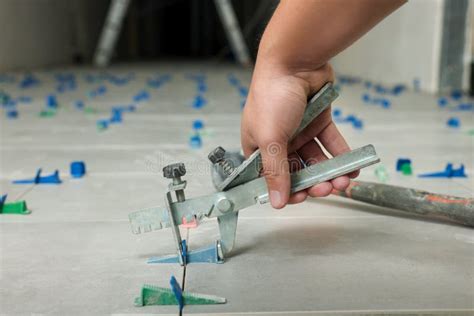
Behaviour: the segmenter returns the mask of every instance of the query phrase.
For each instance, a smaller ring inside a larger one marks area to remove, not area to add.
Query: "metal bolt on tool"
[[[225,175],[230,175],[234,170],[235,169],[231,161],[225,159],[225,155],[226,151],[220,146],[219,146],[209,153],[208,158],[213,164],[213,165],[217,165],[221,167]]]
[[[177,200],[179,202],[185,201],[184,189],[187,183],[180,178],[185,175],[186,171],[184,163],[176,163],[165,166],[163,169],[163,175],[165,178],[172,179],[172,183],[170,183],[169,187],[170,191],[175,191]]]

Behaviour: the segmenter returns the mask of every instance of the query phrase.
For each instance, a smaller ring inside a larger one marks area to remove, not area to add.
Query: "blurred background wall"
[[[419,80],[422,89],[434,92],[438,88],[440,51],[442,36],[443,0],[414,0],[407,3],[396,12],[383,21],[364,37],[334,59],[335,69],[348,74],[361,76],[379,82],[412,84],[415,80]]]
[[[132,0],[119,41],[115,58],[121,60],[143,60],[161,58],[203,58],[232,59],[232,55],[230,51],[223,27],[218,15],[215,4],[213,0],[164,0],[160,1],[138,0]],[[279,2],[275,0],[234,0],[232,3],[245,40],[251,54],[255,57],[260,37],[274,9]]]
[[[90,63],[110,4],[110,0],[0,0],[0,70],[16,70],[84,62]],[[177,58],[217,58],[221,60],[233,59],[213,1],[209,0],[132,0],[124,21],[113,59],[116,62],[127,62]],[[240,0],[232,2],[252,55],[256,55],[259,38],[278,1],[270,0]]]
[[[401,83],[412,86],[415,80],[422,90],[434,93],[448,89],[469,89],[471,66],[474,54],[472,22],[473,10],[472,0],[411,0],[401,9],[385,20],[368,34],[334,59],[333,64],[338,72],[388,84]],[[110,2],[109,0],[0,0],[0,71],[73,64],[90,64]],[[175,59],[202,59],[220,61],[233,61],[233,57],[213,0],[132,0],[126,14],[112,60],[114,62],[152,61]],[[233,0],[233,6],[251,56],[256,56],[259,40],[266,24],[278,2],[277,0]]]
[[[0,70],[25,69],[69,64],[80,59],[82,54],[86,58],[92,56],[108,5],[108,1],[82,0],[0,0]]]
[[[473,53],[471,49],[472,29],[469,11],[473,11],[468,0],[412,0],[382,22],[364,37],[334,59],[335,68],[345,73],[359,76],[380,82],[409,84],[418,81],[421,90],[432,92],[456,89],[468,90],[470,83],[470,71]]]

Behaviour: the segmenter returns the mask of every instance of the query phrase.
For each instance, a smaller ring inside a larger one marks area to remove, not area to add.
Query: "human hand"
[[[298,203],[304,201],[308,195],[314,197],[323,197],[329,195],[333,189],[344,190],[349,186],[349,179],[358,176],[358,171],[314,186],[305,190],[290,195],[290,173],[312,164],[328,159],[324,150],[334,157],[351,150],[332,120],[330,107],[320,115],[292,140],[290,140],[300,124],[307,104],[308,97],[317,92],[326,82],[335,80],[329,63],[315,70],[300,71],[296,72],[275,65],[269,66],[262,66],[257,63],[246,104],[244,108],[241,129],[241,140],[244,153],[246,158],[258,148],[261,152],[263,167],[262,174],[266,179],[271,203],[273,207],[279,209],[290,203]]]

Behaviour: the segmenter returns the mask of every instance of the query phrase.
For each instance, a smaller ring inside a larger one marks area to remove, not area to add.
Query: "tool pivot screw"
[[[228,211],[232,208],[232,202],[226,198],[223,197],[217,200],[219,201],[216,202],[216,206],[218,210],[224,213]]]

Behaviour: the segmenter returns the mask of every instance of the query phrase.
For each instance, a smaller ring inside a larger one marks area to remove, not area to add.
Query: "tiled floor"
[[[131,235],[127,214],[134,210],[162,204],[168,181],[161,176],[161,168],[170,162],[183,161],[187,167],[187,197],[213,192],[206,156],[218,144],[230,149],[239,147],[240,96],[235,88],[229,84],[227,76],[232,72],[246,87],[250,79],[250,72],[224,65],[181,63],[177,64],[150,64],[114,67],[109,71],[122,75],[135,72],[135,79],[120,87],[105,81],[107,94],[90,99],[85,95],[102,83],[87,83],[83,75],[95,73],[89,69],[63,69],[35,73],[41,81],[40,86],[24,90],[19,89],[17,83],[0,83],[0,88],[15,97],[24,95],[33,97],[31,104],[18,104],[19,119],[0,118],[0,194],[9,193],[9,200],[23,197],[32,211],[31,216],[0,215],[0,314],[45,314],[68,315],[123,314],[177,314],[177,307],[133,307],[133,300],[144,282],[167,287],[171,274],[182,277],[179,265],[146,265],[147,257],[174,252],[171,231],[166,230],[140,235]],[[255,206],[241,212],[235,254],[223,265],[188,265],[186,290],[226,297],[228,304],[216,306],[186,306],[185,313],[261,313],[288,315],[292,312],[409,310],[462,310],[474,308],[474,232],[469,228],[427,220],[335,197],[308,201],[276,212],[268,206]],[[344,114],[355,114],[363,120],[364,128],[358,131],[346,124],[338,125],[353,148],[373,143],[390,175],[389,183],[460,196],[473,197],[474,137],[466,133],[474,128],[473,112],[457,112],[439,108],[435,97],[409,91],[389,98],[393,104],[390,109],[364,104],[360,96],[367,91],[363,84],[341,85],[340,96],[333,106],[342,109]],[[396,174],[393,167],[398,157],[411,157],[415,174],[445,169],[446,162],[464,163],[469,177],[465,179],[424,179]],[[78,89],[58,95],[60,109],[54,118],[40,118],[37,113],[45,107],[44,96],[55,91],[54,73],[70,71],[77,76]],[[112,106],[130,104],[133,96],[144,89],[151,93],[151,101],[138,104],[136,113],[125,113],[123,122],[100,132],[95,127],[96,120],[108,117]],[[40,166],[46,174],[59,168],[63,181],[62,185],[24,186],[12,185],[10,180],[31,177]],[[217,238],[217,223],[209,220],[190,232],[190,249],[205,246]],[[208,91],[204,94],[208,102],[201,110],[191,107],[197,85],[186,76],[201,71],[207,75]],[[203,119],[208,135],[203,137],[203,148],[193,150],[188,144],[194,119]],[[89,174],[81,179],[70,179],[68,173],[69,163],[74,160],[85,160]],[[151,75],[170,73],[173,78],[157,90],[146,86],[146,79]],[[74,108],[73,102],[78,99],[97,109],[96,114],[86,114]],[[460,117],[461,129],[451,129],[446,126],[447,118]],[[362,171],[361,179],[375,181],[374,166]]]

